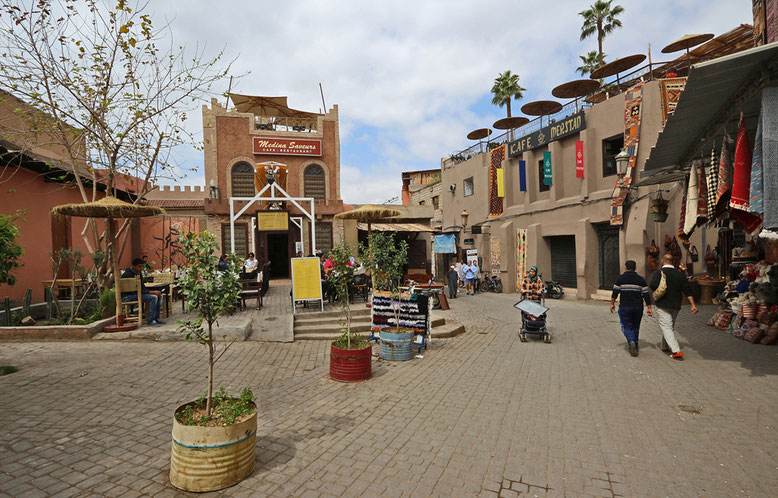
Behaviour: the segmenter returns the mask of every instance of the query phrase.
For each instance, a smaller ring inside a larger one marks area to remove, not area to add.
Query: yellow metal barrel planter
[[[172,434],[172,443],[170,481],[175,487],[187,491],[200,492],[217,490],[236,484],[250,475],[254,468],[257,424],[257,410],[254,404],[254,413],[249,419],[224,427],[208,427],[180,424],[174,415],[174,424]],[[190,404],[190,402],[176,409],[176,414]]]

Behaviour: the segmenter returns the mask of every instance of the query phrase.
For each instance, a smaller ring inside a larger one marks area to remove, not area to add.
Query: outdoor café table
[[[54,280],[51,279],[42,281],[42,286],[45,288],[51,287],[54,282],[53,292],[58,293],[58,297],[66,297],[78,295],[79,290],[88,284],[87,280],[80,279],[76,279],[75,282],[71,279],[67,278],[63,278]],[[64,292],[69,290],[69,293]]]

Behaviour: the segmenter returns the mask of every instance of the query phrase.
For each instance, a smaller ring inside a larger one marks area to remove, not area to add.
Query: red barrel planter
[[[340,349],[331,344],[330,367],[330,375],[333,380],[345,382],[353,382],[362,381],[370,378],[372,374],[372,345],[359,350]]]

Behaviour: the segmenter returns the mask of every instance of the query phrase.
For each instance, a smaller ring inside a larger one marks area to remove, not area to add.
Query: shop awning
[[[374,231],[385,231],[408,232],[435,232],[436,230],[430,226],[418,223],[372,223],[370,228]],[[358,223],[357,226],[359,230],[367,231],[367,223]]]
[[[658,135],[656,144],[651,150],[637,185],[650,185],[672,181],[683,178],[682,170],[688,168],[690,161],[705,153],[709,155],[714,143],[721,137],[728,122],[735,122],[739,113],[758,116],[760,103],[759,90],[763,87],[777,82],[770,78],[775,75],[775,68],[770,72],[768,66],[778,66],[778,42],[693,65],[675,111],[668,119],[665,127]]]

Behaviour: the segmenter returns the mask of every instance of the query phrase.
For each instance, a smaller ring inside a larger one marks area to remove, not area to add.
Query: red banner
[[[321,156],[321,140],[301,139],[269,138],[267,137],[253,137],[253,154],[278,155],[319,156]]]
[[[583,145],[584,145],[583,141],[578,140],[576,143],[576,178],[584,178],[584,154]]]

